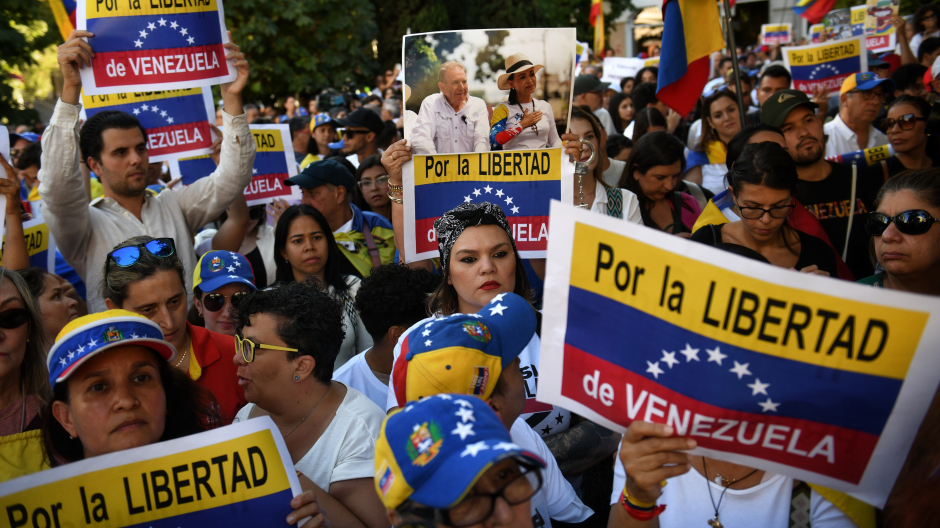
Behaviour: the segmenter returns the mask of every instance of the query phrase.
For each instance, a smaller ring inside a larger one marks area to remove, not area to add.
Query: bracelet
[[[655,502],[651,503],[646,503],[638,501],[634,498],[630,497],[625,486],[621,496],[620,502],[631,517],[639,521],[649,521],[661,514],[666,508],[665,504],[657,506]]]
[[[392,201],[399,204],[403,204],[403,200],[400,198],[396,198],[390,190],[387,194],[391,201]]]
[[[403,191],[403,184],[401,185],[395,185],[389,182],[388,184],[388,188],[393,192],[398,193],[402,193]]]

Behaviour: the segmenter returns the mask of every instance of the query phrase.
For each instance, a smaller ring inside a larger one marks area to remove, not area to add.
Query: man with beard
[[[761,109],[761,118],[764,124],[779,128],[785,137],[787,149],[797,166],[799,181],[796,199],[817,217],[838,253],[842,253],[847,244],[848,249],[845,261],[855,277],[866,277],[873,273],[868,247],[869,238],[864,225],[868,214],[872,209],[875,197],[883,182],[880,176],[868,171],[866,166],[858,166],[853,186],[853,169],[851,165],[829,162],[823,158],[825,146],[822,120],[814,114],[817,107],[802,91],[787,89],[776,93],[764,102]]]
[[[412,137],[408,139],[412,146],[412,153],[416,155],[485,152],[489,151],[489,115],[485,102],[479,98],[469,96],[466,69],[457,62],[449,61],[441,65],[438,75],[440,93],[429,95],[422,102],[413,129]]]
[[[237,80],[221,85],[225,132],[219,165],[211,175],[187,186],[162,192],[155,196],[147,192],[149,160],[145,130],[134,115],[118,111],[99,112],[87,120],[78,134],[81,86],[80,67],[91,65],[93,33],[76,29],[58,50],[58,62],[64,81],[62,93],[42,142],[42,163],[39,176],[44,218],[60,252],[88,286],[87,299],[90,313],[107,310],[99,290],[105,261],[113,247],[131,237],[146,235],[158,238],[173,238],[179,251],[179,257],[187,270],[196,269],[196,255],[191,249],[192,233],[223,212],[251,181],[256,144],[249,130],[241,96],[249,76],[249,66],[238,46],[231,42],[224,45],[237,71]],[[84,162],[102,181],[104,196],[89,203],[79,164]],[[185,291],[192,292],[192,273],[187,273]]]

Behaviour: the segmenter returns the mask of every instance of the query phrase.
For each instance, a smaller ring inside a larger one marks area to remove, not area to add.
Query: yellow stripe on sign
[[[214,11],[218,10],[217,0],[85,0],[86,18],[91,19],[95,18],[144,15],[167,15]]]
[[[50,237],[48,225],[43,223],[24,229],[24,236],[27,244],[28,254],[30,257],[41,252],[48,250]],[[0,259],[2,259],[2,253],[5,248],[6,236],[4,234],[2,245],[0,248]]]
[[[851,41],[837,41],[820,45],[809,49],[787,51],[791,66],[802,66],[813,65],[846,58],[858,57],[864,45],[857,40]]]
[[[789,31],[789,26],[785,25],[770,25],[764,27],[766,33],[767,32],[774,32]]]
[[[188,89],[144,92],[135,92],[89,96],[82,93],[82,100],[85,108],[96,108],[112,106],[122,104],[130,104],[155,100],[171,99],[171,98],[196,95],[202,95],[202,88],[192,88]]]
[[[178,160],[179,162],[192,160],[209,158],[212,155],[206,154],[203,155],[184,158],[181,158]]]
[[[575,228],[570,284],[629,306],[685,329],[728,344],[773,356],[836,369],[898,379],[904,379],[928,319],[929,313],[858,302],[772,283],[746,276],[604,230],[578,223]]]
[[[865,22],[867,5],[862,5],[860,6],[853,6],[851,9],[851,24],[862,24]]]
[[[270,430],[264,430],[232,440],[159,458],[87,473],[29,489],[0,498],[0,507],[3,511],[34,512],[41,507],[54,522],[47,526],[85,526],[92,520],[101,521],[106,510],[107,520],[102,526],[130,526],[227,505],[237,508],[235,503],[291,489]]]
[[[415,185],[420,185],[459,181],[497,181],[502,180],[508,182],[547,181],[561,180],[560,149],[542,149],[499,152],[418,156],[414,156],[415,178]]]
[[[276,129],[251,129],[251,133],[254,137],[258,152],[282,152],[285,150],[282,138],[281,131]]]

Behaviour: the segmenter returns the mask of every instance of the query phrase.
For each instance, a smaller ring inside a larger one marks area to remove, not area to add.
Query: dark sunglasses
[[[342,136],[351,138],[357,135],[363,135],[368,134],[371,132],[368,130],[353,130],[345,129]]]
[[[0,328],[7,329],[14,329],[19,327],[28,322],[30,317],[29,311],[24,308],[15,308],[0,312]]]
[[[224,308],[227,298],[230,298],[233,305],[247,294],[247,292],[237,292],[227,297],[217,293],[210,293],[203,296],[202,303],[206,311],[213,312],[217,312],[223,308]]]
[[[869,235],[874,236],[881,236],[891,223],[894,222],[897,228],[901,233],[909,235],[918,235],[926,233],[937,219],[932,217],[927,211],[921,210],[909,210],[900,213],[892,217],[880,212],[874,212],[869,214],[866,223],[866,229]]]
[[[885,130],[889,131],[897,124],[901,130],[911,130],[914,128],[917,121],[926,121],[926,118],[918,117],[912,113],[901,115],[898,119],[888,118],[884,120]]]
[[[152,255],[161,258],[166,258],[175,254],[175,244],[173,238],[160,238],[139,245],[120,248],[109,253],[106,258],[106,267],[105,274],[106,286],[110,289],[109,282],[110,265],[113,261],[118,267],[131,267],[139,261],[142,247]]]

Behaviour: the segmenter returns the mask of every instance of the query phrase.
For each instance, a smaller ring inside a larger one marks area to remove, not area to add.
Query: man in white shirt
[[[894,93],[895,83],[890,79],[881,79],[870,72],[852,74],[844,80],[840,92],[840,113],[835,119],[824,126],[825,133],[828,137],[825,154],[826,158],[887,144],[887,136],[873,127],[872,123],[876,118],[884,102],[886,95]]]
[[[480,98],[469,96],[467,77],[465,68],[457,62],[449,61],[441,65],[438,75],[440,93],[430,95],[423,100],[409,140],[412,146],[412,153],[416,155],[485,152],[489,151],[489,115],[485,102]]]
[[[607,110],[603,108],[603,93],[609,88],[610,82],[603,82],[594,75],[586,74],[581,74],[575,79],[573,91],[574,103],[577,106],[588,106],[597,118],[609,135],[621,133],[616,130],[611,117]]]

